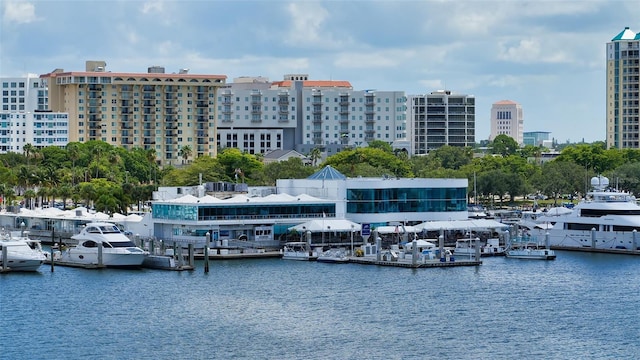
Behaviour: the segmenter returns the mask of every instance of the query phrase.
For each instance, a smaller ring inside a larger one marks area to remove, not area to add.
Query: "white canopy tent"
[[[416,233],[422,231],[421,229],[417,229],[416,227],[412,226],[405,226],[400,225],[396,226],[381,226],[375,227],[375,230],[377,230],[379,234],[393,234],[397,233],[400,234],[409,233],[411,234]]]
[[[491,230],[501,229],[500,230],[508,229],[509,225],[501,223],[497,221],[488,219],[470,219],[468,220],[444,221],[429,221],[413,226],[417,229],[427,231],[452,230],[472,230],[476,231]]]
[[[361,225],[357,223],[344,219],[316,219],[288,228],[289,231],[295,230],[299,232],[311,231],[312,232],[324,232],[322,231],[330,232],[340,232],[361,231]]]

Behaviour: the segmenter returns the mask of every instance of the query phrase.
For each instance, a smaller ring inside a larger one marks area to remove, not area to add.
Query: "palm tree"
[[[321,158],[322,153],[320,149],[316,147],[312,149],[309,155],[309,157],[314,167],[317,165],[317,161]]]
[[[181,147],[177,155],[183,158],[182,163],[183,164],[185,163],[192,154],[192,150],[191,146],[187,145],[185,145]]]
[[[28,143],[23,146],[24,157],[25,156],[27,160],[27,165],[29,165],[29,160],[31,156],[32,155],[33,155],[36,149],[35,148],[32,144]]]
[[[28,209],[33,209],[33,199],[35,199],[37,195],[35,191],[33,189],[29,189],[24,192],[25,205],[26,205]]]
[[[66,148],[67,150],[67,156],[72,162],[72,183],[75,184],[76,173],[75,170],[75,163],[80,157],[80,148],[78,143],[73,142],[68,144]]]

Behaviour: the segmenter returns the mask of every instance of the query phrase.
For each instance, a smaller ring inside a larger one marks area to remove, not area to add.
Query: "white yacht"
[[[46,258],[39,241],[35,240],[29,239],[26,232],[4,232],[0,237],[0,270],[8,269],[11,271],[37,271],[44,262]],[[6,259],[3,257],[6,252]]]
[[[551,247],[558,249],[583,249],[593,251],[601,250],[607,252],[639,250],[640,244],[640,234],[636,234],[640,227],[640,207],[637,203],[635,197],[628,193],[609,188],[609,181],[606,177],[598,176],[591,179],[592,191],[587,193],[586,197],[569,212],[547,217],[553,226],[545,230],[538,230],[540,234],[549,233]]]
[[[89,223],[84,227],[80,233],[72,236],[71,238],[77,241],[78,245],[54,253],[54,261],[58,261],[63,264],[83,266],[101,266],[110,267],[133,268],[141,267],[147,253],[132,242],[115,224],[109,223]]]
[[[316,260],[318,257],[318,251],[311,249],[310,245],[306,242],[288,242],[284,245],[282,258],[288,260],[305,260],[307,261],[312,260]]]

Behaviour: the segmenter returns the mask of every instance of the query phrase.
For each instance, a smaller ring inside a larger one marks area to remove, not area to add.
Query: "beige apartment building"
[[[85,72],[66,72],[60,68],[39,77],[48,80],[49,110],[69,113],[69,142],[82,142],[97,140],[129,149],[137,148],[155,149],[159,165],[181,164],[179,153],[182,147],[189,146],[192,151],[191,159],[202,155],[217,156],[217,106],[216,102],[218,89],[226,83],[226,75],[195,75],[182,68],[178,73],[166,74],[163,67],[155,66],[149,67],[147,73],[119,73],[107,71],[105,61],[87,61]]]

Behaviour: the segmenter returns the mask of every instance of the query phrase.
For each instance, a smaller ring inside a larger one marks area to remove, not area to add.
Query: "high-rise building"
[[[68,113],[46,111],[48,99],[46,82],[41,81],[37,75],[30,74],[24,77],[10,78],[0,78],[0,91],[2,95],[0,99],[0,153],[14,152],[19,153],[23,152],[25,144],[31,144],[37,149],[49,146],[64,147],[68,142]]]
[[[475,145],[475,97],[471,95],[456,94],[446,90],[440,90],[423,95],[413,95],[409,96],[410,105],[409,109],[410,113],[409,117],[412,127],[411,131],[413,154],[422,155],[446,145],[463,147]]]
[[[608,148],[616,148],[620,149],[627,148],[640,148],[640,130],[639,115],[640,105],[639,101],[640,89],[640,33],[635,33],[627,27],[607,43],[606,104],[606,139]]]
[[[284,76],[284,80],[271,82],[265,77],[240,77],[219,91],[218,127],[219,143],[221,147],[235,147],[250,153],[262,153],[275,149],[294,150],[307,155],[315,148],[319,148],[328,156],[343,149],[364,146],[375,139],[389,143],[393,148],[406,148],[406,95],[401,91],[354,90],[349,81],[333,80],[309,80],[308,74],[289,74]]]
[[[509,100],[502,100],[493,104],[491,110],[491,130],[489,140],[493,141],[496,136],[503,134],[512,138],[520,145],[524,144],[523,143],[524,120],[522,107],[519,103]]]
[[[69,141],[85,142],[92,140],[99,140],[129,149],[134,148],[155,149],[157,161],[161,164],[178,164],[180,148],[190,146],[193,158],[204,155],[217,156],[216,100],[218,89],[225,84],[226,75],[201,75],[189,74],[187,69],[180,69],[178,73],[166,74],[164,67],[150,66],[147,73],[126,73],[106,71],[106,63],[102,61],[87,61],[85,71],[79,72],[57,69],[40,77],[48,81],[49,99],[49,108],[54,111],[68,112],[71,120],[69,126]]]

